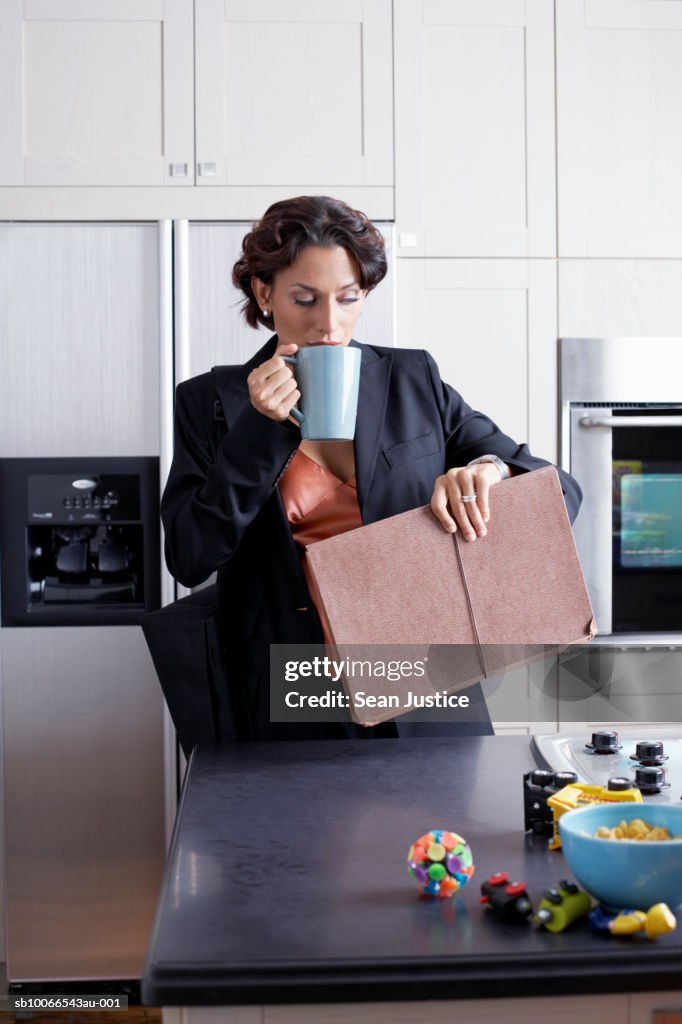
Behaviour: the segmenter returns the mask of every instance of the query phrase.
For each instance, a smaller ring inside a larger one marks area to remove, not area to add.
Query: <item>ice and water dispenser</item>
[[[0,459],[0,533],[3,626],[113,624],[120,625],[136,623],[143,612],[160,606],[158,459],[153,457],[83,458]]]

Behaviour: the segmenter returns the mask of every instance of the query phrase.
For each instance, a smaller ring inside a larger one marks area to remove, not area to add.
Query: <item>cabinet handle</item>
[[[198,175],[204,177],[212,177],[217,175],[217,164],[214,162],[202,162],[198,164]]]
[[[170,175],[176,177],[186,177],[188,173],[188,164],[180,162],[181,163],[171,163],[170,168]]]

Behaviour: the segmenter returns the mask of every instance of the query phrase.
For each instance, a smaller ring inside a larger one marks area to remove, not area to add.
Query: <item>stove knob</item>
[[[625,777],[613,777],[608,780],[607,787],[608,791],[623,791],[632,788],[635,784],[632,779]]]
[[[555,772],[554,781],[556,787],[560,789],[566,786],[574,784],[578,782],[578,775],[574,772],[568,770]]]
[[[613,731],[600,731],[592,733],[592,744],[586,744],[587,748],[598,754],[607,754],[617,752],[622,746],[619,742],[619,737],[617,732]]]
[[[630,755],[632,759],[645,763],[660,762],[668,759],[664,752],[664,744],[660,741],[637,741],[635,755]]]
[[[530,782],[534,785],[543,788],[547,787],[553,784],[554,780],[554,773],[548,770],[542,769],[536,769],[531,772]]]
[[[665,772],[663,768],[654,766],[637,766],[635,769],[635,778],[634,783],[643,793],[655,793],[664,788],[668,788],[669,784],[665,780]]]

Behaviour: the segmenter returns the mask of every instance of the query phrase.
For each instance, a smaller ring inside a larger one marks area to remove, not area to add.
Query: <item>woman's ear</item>
[[[261,309],[269,306],[269,297],[271,289],[270,285],[268,285],[260,278],[255,276],[251,278],[251,287],[256,300]]]

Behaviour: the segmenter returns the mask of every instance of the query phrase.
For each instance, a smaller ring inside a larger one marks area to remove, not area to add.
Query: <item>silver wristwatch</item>
[[[502,481],[509,477],[509,472],[505,463],[497,455],[491,454],[485,454],[474,459],[467,463],[467,467],[483,463],[491,463],[495,465],[500,472]]]

